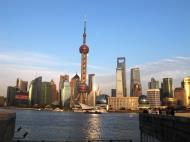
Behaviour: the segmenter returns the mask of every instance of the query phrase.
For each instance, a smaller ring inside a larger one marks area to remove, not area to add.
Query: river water
[[[44,140],[45,141],[78,141],[99,139],[118,140],[126,140],[130,139],[134,142],[140,142],[140,134],[139,127],[138,114],[132,113],[116,113],[94,114],[77,113],[71,112],[54,112],[46,111],[26,110],[16,109],[16,128],[22,126],[22,131],[15,133],[15,137],[21,137],[27,130],[28,134],[25,140],[40,141]]]

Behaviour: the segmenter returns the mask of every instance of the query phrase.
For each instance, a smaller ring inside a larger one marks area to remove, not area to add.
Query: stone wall
[[[1,110],[0,108],[0,142],[12,142],[12,140],[14,136],[15,124],[16,114],[17,113],[6,110]]]
[[[171,116],[165,115],[147,114],[140,113],[139,116],[139,122],[141,134],[141,142],[190,142],[190,118],[182,117]]]

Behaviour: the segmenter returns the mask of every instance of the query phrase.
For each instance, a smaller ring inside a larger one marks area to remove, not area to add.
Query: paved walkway
[[[175,113],[175,117],[176,116],[189,117],[190,117],[190,112],[188,113]]]

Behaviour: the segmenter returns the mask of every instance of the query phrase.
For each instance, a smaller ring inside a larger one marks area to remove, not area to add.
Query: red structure
[[[79,51],[81,54],[81,81],[79,87],[79,92],[80,98],[79,98],[80,103],[86,104],[87,102],[87,91],[88,91],[86,83],[87,69],[87,55],[89,51],[89,49],[87,45],[86,44],[86,21],[84,21],[84,27],[83,40],[83,44],[80,46]]]

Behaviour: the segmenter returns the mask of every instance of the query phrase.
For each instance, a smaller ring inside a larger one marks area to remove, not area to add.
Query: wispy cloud
[[[140,69],[141,77],[141,81],[142,85],[143,93],[146,94],[146,92],[148,85],[147,85],[151,78],[151,77],[155,77],[161,84],[162,79],[166,77],[170,77],[174,79],[173,80],[174,87],[180,87],[182,79],[186,76],[190,76],[190,57],[174,57],[176,58],[164,59],[159,61],[146,63],[146,64],[139,65],[135,65],[135,67],[139,67]],[[100,83],[104,92],[110,94],[111,90],[109,89],[114,88],[115,88],[115,74],[110,74],[106,73],[106,74],[99,76],[97,74],[97,79]],[[128,69],[126,70],[127,78],[127,82],[128,96],[130,93],[130,69]]]
[[[33,79],[38,76],[43,76],[43,80],[50,81],[52,78],[58,85],[59,79],[59,74],[68,74],[72,77],[76,72],[76,70],[80,72],[80,62],[63,61],[53,56],[51,56],[40,54],[24,52],[18,52],[21,54],[15,53],[0,53],[0,95],[6,95],[6,88],[10,85],[14,86],[16,83],[16,78],[19,77],[30,82]],[[176,57],[174,58],[165,59],[155,62],[151,62],[141,65],[137,65],[134,67],[139,67],[141,72],[141,79],[143,91],[144,95],[146,92],[147,84],[151,77],[155,77],[157,79],[161,82],[163,77],[172,77],[174,80],[174,87],[180,86],[180,83],[184,76],[190,75],[190,57]],[[96,84],[99,85],[102,90],[102,94],[103,93],[111,94],[111,88],[115,88],[116,84],[115,79],[115,69],[107,69],[104,67],[93,65],[88,65],[88,69],[92,70],[96,75]],[[130,88],[130,70],[129,67],[126,71],[127,77],[127,81],[128,95]]]
[[[64,74],[75,75],[73,74],[80,70],[80,62],[64,61],[62,60],[64,59],[59,59],[58,57],[35,53],[36,52],[20,52],[16,51],[18,52],[8,52],[0,53],[0,95],[6,95],[6,90],[7,86],[11,85],[14,86],[17,78],[19,77],[30,82],[32,80],[36,77],[39,76],[43,76],[43,80],[51,81],[50,80],[50,79],[54,79],[58,85],[59,77],[59,75]],[[101,67],[94,65],[88,65],[88,68],[95,71],[99,72],[105,69]]]

